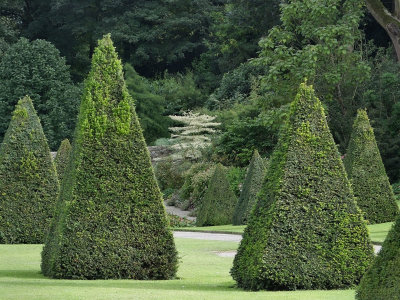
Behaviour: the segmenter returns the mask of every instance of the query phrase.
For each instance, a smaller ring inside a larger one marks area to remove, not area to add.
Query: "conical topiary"
[[[64,139],[61,143],[61,144],[57,152],[55,159],[55,163],[59,180],[60,184],[62,182],[63,178],[69,159],[71,151],[71,145],[68,139]]]
[[[336,146],[328,127],[322,105],[314,93],[312,87],[302,84],[292,105],[286,125],[283,129],[277,146],[272,156],[265,180],[257,202],[251,214],[235,259],[231,273],[238,286],[247,289],[291,290],[298,289],[333,289],[351,286],[358,282],[372,260],[373,252],[365,222],[355,200]]]
[[[231,224],[234,211],[237,202],[237,198],[231,189],[223,166],[219,164],[215,169],[214,173],[210,179],[208,187],[205,193],[197,215],[196,224],[198,226],[207,226]]]
[[[383,244],[382,248],[377,257],[374,261],[370,269],[364,275],[357,290],[356,299],[361,300],[400,300],[400,218],[397,218],[396,222],[389,233]]]
[[[256,201],[257,195],[261,189],[264,177],[265,177],[265,168],[263,160],[260,156],[257,150],[254,153],[249,165],[246,176],[240,196],[238,203],[236,206],[233,218],[233,224],[236,225],[246,224],[249,215]]]
[[[372,224],[394,221],[399,212],[392,189],[387,176],[385,170],[375,138],[372,128],[365,110],[358,110],[357,116],[354,122],[352,132],[344,162],[348,176],[352,184],[353,190],[357,200],[358,205],[364,214],[364,218]]]
[[[93,56],[91,70],[86,81],[71,156],[62,186],[57,206],[57,221],[51,228],[42,253],[42,272],[47,276],[58,278],[93,279],[123,278],[142,279],[168,279],[174,277],[177,269],[177,254],[172,234],[168,228],[167,219],[160,192],[156,182],[149,155],[132,101],[124,84],[121,62],[118,58],[109,35],[100,40]]]
[[[51,221],[59,188],[56,172],[51,156],[50,151],[39,120],[30,98],[27,96],[19,100],[14,111],[11,121],[0,149],[0,243],[42,243]]]

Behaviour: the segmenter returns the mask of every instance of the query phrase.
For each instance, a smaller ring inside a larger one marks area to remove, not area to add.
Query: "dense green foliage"
[[[236,105],[231,109],[220,113],[217,120],[222,122],[221,134],[214,142],[213,155],[226,164],[233,164],[241,166],[247,166],[253,154],[254,150],[258,149],[261,155],[265,156],[269,156],[272,152],[277,142],[279,130],[286,117],[288,109],[287,105],[260,113],[259,108],[258,101],[253,101],[246,105]]]
[[[258,151],[255,151],[248,167],[245,180],[242,189],[237,206],[236,206],[233,218],[233,225],[239,225],[246,224],[249,216],[252,209],[256,203],[257,195],[261,189],[265,175],[266,171],[263,160],[259,155]]]
[[[363,58],[363,53],[359,49],[361,35],[359,29],[359,24],[363,14],[363,2],[356,0],[335,0],[328,2],[316,2],[313,0],[291,0],[281,6],[281,25],[274,27],[267,36],[260,41],[262,50],[257,63],[269,66],[269,71],[262,81],[262,91],[266,96],[264,104],[267,108],[280,105],[293,99],[298,85],[306,78],[311,83],[315,85],[316,93],[327,108],[328,119],[330,128],[336,141],[340,143],[341,149],[346,146],[351,130],[351,118],[354,114],[354,102],[358,90],[368,78],[370,70]]]
[[[149,144],[155,141],[156,139],[170,136],[168,129],[171,122],[169,118],[163,115],[164,114],[165,100],[162,96],[154,94],[151,92],[149,84],[146,79],[140,76],[130,64],[125,64],[125,78],[127,89],[135,102],[136,112],[139,118],[140,124],[143,130],[143,134],[147,143]]]
[[[362,107],[366,107],[370,118],[374,128],[374,132],[383,161],[388,175],[392,182],[398,182],[400,179],[400,148],[400,117],[400,64],[395,61],[392,56],[392,49],[385,50],[372,47],[372,51],[378,52],[369,62],[371,69],[371,78],[363,88],[362,92],[361,101]]]
[[[173,75],[165,73],[163,77],[153,82],[152,87],[155,93],[165,98],[165,113],[169,115],[174,115],[203,106],[206,100],[205,96],[200,89],[198,89],[194,80],[193,74],[189,72],[185,74],[180,73]]]
[[[215,165],[211,163],[196,163],[191,166],[184,174],[184,182],[180,191],[181,204],[181,208],[186,209],[190,208],[193,209],[200,207],[205,193],[209,184],[211,178],[215,171]]]
[[[348,176],[352,184],[354,194],[357,199],[357,203],[364,214],[364,218],[372,224],[389,222],[394,221],[399,212],[392,189],[383,164],[375,138],[374,133],[365,110],[359,110],[353,125],[353,130],[344,162]]]
[[[287,123],[282,131],[277,147],[273,153],[263,186],[249,220],[236,256],[231,273],[238,286],[247,289],[289,290],[300,289],[326,289],[343,288],[357,284],[371,262],[373,253],[365,222],[355,200],[335,143],[329,130],[321,103],[315,95],[312,87],[302,84],[292,105]]]
[[[55,160],[54,160],[59,180],[60,184],[63,180],[64,175],[69,161],[71,150],[72,150],[71,145],[68,139],[64,139],[61,143],[56,155]]]
[[[60,193],[55,221],[52,225],[42,253],[42,272],[47,276],[58,278],[93,279],[101,278],[166,279],[174,277],[177,269],[177,255],[172,234],[167,228],[168,223],[160,192],[156,182],[149,155],[132,101],[125,86],[121,63],[118,58],[109,34],[100,41],[92,59],[92,68],[85,83],[85,89],[81,105],[71,158]]]
[[[39,120],[30,98],[26,96],[18,101],[4,139],[0,149],[0,243],[44,243],[44,238],[52,218],[59,189],[59,185],[55,168],[51,158],[50,151]]]
[[[69,72],[69,68],[65,63],[65,59],[60,57],[59,51],[49,42],[42,40],[36,40],[30,43],[27,39],[21,38],[18,42],[12,45],[6,52],[0,63],[0,136],[3,136],[10,120],[11,113],[15,105],[20,98],[26,95],[31,97],[43,126],[44,132],[48,140],[51,149],[56,149],[61,142],[62,139],[71,137],[75,124],[77,109],[79,105],[80,89],[72,83]]]
[[[206,51],[201,54],[200,58],[194,62],[194,68],[196,72],[196,82],[202,87],[211,91],[218,87],[219,82],[224,74],[237,68],[241,69],[240,65],[250,59],[256,57],[260,48],[258,44],[259,39],[267,34],[270,29],[279,22],[279,0],[268,1],[260,0],[247,1],[239,0],[226,0],[221,7],[211,11],[211,21],[209,27],[209,33],[205,39]]]
[[[398,300],[400,296],[400,219],[399,217],[389,232],[384,242],[381,250],[377,257],[374,261],[370,269],[366,272],[361,281],[357,291],[356,299],[361,300]]]
[[[230,224],[232,221],[233,213],[237,202],[237,198],[231,189],[228,181],[226,177],[226,173],[222,165],[217,165],[213,174],[210,179],[208,187],[205,193],[200,207],[197,214],[196,226],[219,225]]]
[[[73,72],[76,78],[84,76],[88,69],[91,55],[96,44],[96,40],[106,33],[111,32],[123,60],[132,64],[141,74],[153,76],[167,69],[174,72],[183,70],[191,64],[192,60],[200,55],[204,48],[203,40],[207,33],[207,28],[210,21],[210,13],[217,8],[212,1],[204,0],[191,1],[187,0],[146,0],[128,1],[124,0],[108,1],[83,0],[79,1],[59,0],[46,1],[38,0],[29,0],[30,4],[25,6],[24,34],[31,39],[43,38],[43,34],[59,48],[73,66]]]

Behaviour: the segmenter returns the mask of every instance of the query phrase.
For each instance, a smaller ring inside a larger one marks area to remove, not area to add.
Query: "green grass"
[[[196,227],[192,227],[174,228],[174,230],[179,231],[211,232],[218,233],[227,233],[242,234],[246,225],[233,226],[235,225],[222,225],[220,226]],[[385,238],[393,223],[394,222],[385,223],[372,225],[368,225],[369,230],[371,239],[373,243],[378,244],[382,244]]]
[[[181,259],[178,274],[180,279],[165,281],[104,280],[89,281],[67,280],[56,280],[43,277],[40,273],[40,257],[41,245],[0,245],[0,299],[4,300],[9,299],[97,299],[133,299],[137,300],[144,299],[219,299],[262,299],[285,300],[354,300],[354,290],[314,291],[276,292],[247,292],[234,287],[234,282],[228,273],[234,258],[226,257],[220,257],[216,255],[216,251],[228,251],[235,250],[239,244],[232,242],[209,241],[189,239],[175,239]]]
[[[368,227],[370,234],[371,240],[376,244],[382,244],[386,237],[393,224],[393,222],[387,222],[389,223],[385,223],[370,225],[368,225]]]

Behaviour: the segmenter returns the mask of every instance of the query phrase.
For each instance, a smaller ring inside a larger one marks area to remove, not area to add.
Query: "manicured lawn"
[[[371,240],[376,243],[381,244],[385,239],[387,235],[393,224],[393,222],[390,222],[386,223],[370,225],[368,226],[370,233]]]
[[[201,231],[205,232],[228,233],[243,233],[245,225],[238,226],[230,225],[223,225],[219,226],[197,227],[175,228],[173,229],[177,231],[179,230],[182,231]],[[384,240],[393,223],[392,221],[387,223],[378,224],[372,225],[367,225],[370,232],[370,236],[372,241],[377,244],[381,244]]]
[[[238,244],[234,242],[208,241],[191,239],[175,239],[181,260],[178,275],[180,279],[165,281],[104,280],[88,281],[66,280],[56,280],[45,278],[39,273],[41,245],[0,245],[0,299],[93,299],[197,299],[256,299],[291,300],[354,300],[354,290],[312,291],[280,292],[246,292],[234,287],[234,282],[228,273],[232,263],[233,257],[221,257],[215,254],[219,251],[228,251],[235,250]]]

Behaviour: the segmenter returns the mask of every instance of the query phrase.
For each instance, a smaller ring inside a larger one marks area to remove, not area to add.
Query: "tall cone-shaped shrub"
[[[321,103],[316,97],[312,88],[303,83],[292,105],[286,125],[282,131],[278,144],[272,156],[265,180],[257,202],[251,214],[235,259],[231,273],[238,286],[247,289],[291,290],[298,289],[332,289],[348,287],[357,283],[370,264],[373,254],[365,222],[355,200],[335,143],[329,130]]]
[[[62,182],[66,169],[69,159],[71,151],[71,145],[68,139],[64,139],[61,143],[56,155],[55,159],[55,163],[59,180],[60,184]]]
[[[372,224],[394,221],[399,212],[392,189],[383,164],[375,138],[374,133],[365,110],[358,110],[357,116],[354,122],[352,133],[344,162],[345,167],[353,188],[354,194],[357,200],[358,205],[364,214],[364,218]]]
[[[45,275],[56,278],[97,279],[120,278],[145,279],[169,279],[175,275],[177,267],[177,254],[172,234],[168,229],[167,219],[160,192],[156,182],[149,155],[132,101],[125,86],[121,63],[118,58],[109,35],[100,40],[94,52],[91,70],[86,80],[71,157],[63,183],[57,205],[57,223],[52,225],[42,253],[42,270]]]
[[[366,272],[361,281],[356,294],[356,299],[361,300],[400,300],[400,218],[397,218],[396,222],[389,233],[383,244],[382,248],[377,257],[374,261],[370,269]]]
[[[208,187],[205,193],[197,215],[196,224],[198,226],[206,226],[231,224],[234,211],[237,201],[237,199],[234,193],[231,189],[223,166],[219,164],[215,169],[214,173],[210,179]]]
[[[237,206],[236,206],[233,219],[233,224],[236,225],[246,224],[249,215],[256,201],[258,193],[261,189],[266,170],[265,169],[264,163],[257,150],[254,153],[249,165],[246,176]]]
[[[27,96],[19,100],[13,113],[11,121],[0,149],[0,243],[43,243],[44,239],[52,218],[59,189],[59,185],[54,165],[51,156],[50,151],[39,120],[30,98]]]

